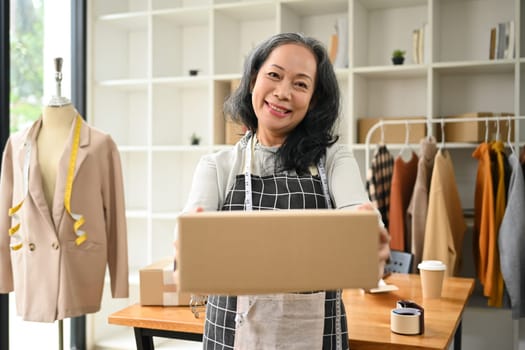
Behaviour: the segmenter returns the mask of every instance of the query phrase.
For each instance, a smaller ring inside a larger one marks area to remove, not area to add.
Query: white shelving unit
[[[347,18],[349,66],[336,70],[343,97],[340,140],[353,148],[364,172],[364,145],[357,144],[357,119],[369,117],[425,116],[429,118],[476,111],[510,112],[519,115],[525,113],[525,59],[521,49],[525,39],[521,23],[525,10],[519,0],[148,0],[93,0],[88,3],[88,123],[112,135],[120,148],[125,182],[130,264],[133,288],[137,288],[137,272],[139,268],[172,253],[173,230],[176,217],[186,201],[194,168],[201,155],[226,147],[224,134],[225,124],[221,111],[223,101],[230,91],[230,82],[240,77],[244,59],[253,46],[274,33],[288,31],[300,31],[317,38],[327,45],[337,20],[342,17]],[[515,25],[515,57],[503,60],[488,60],[490,27],[512,19]],[[464,163],[457,176],[462,199],[468,208],[473,197],[473,179],[476,163],[470,158],[474,145],[459,145],[453,155]],[[428,57],[425,64],[414,64],[411,55],[413,30],[428,22]],[[108,334],[105,315],[123,305],[105,296],[102,312],[94,317],[90,340],[93,345]],[[404,66],[392,66],[389,55],[395,49],[407,50]],[[525,123],[516,122],[515,138],[525,134]],[[200,146],[190,146],[190,137],[194,133],[201,137]],[[128,303],[137,302],[138,295],[135,289]],[[191,69],[199,70],[197,76],[188,75]]]

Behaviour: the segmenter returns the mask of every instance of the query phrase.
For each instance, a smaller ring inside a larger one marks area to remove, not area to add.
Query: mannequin
[[[42,125],[37,137],[38,161],[42,178],[42,186],[45,198],[49,209],[52,210],[55,193],[57,175],[59,167],[59,163],[69,137],[71,127],[74,120],[78,113],[75,109],[70,101],[61,95],[62,65],[62,58],[55,58],[55,66],[56,94],[52,98],[49,104],[44,109],[42,115]],[[58,324],[59,350],[63,350],[63,320],[59,320]]]
[[[61,58],[54,61],[57,66],[57,93],[43,109],[42,116],[29,127],[11,134],[4,149],[0,179],[0,293],[16,292],[17,313],[23,320],[39,322],[53,322],[58,320],[61,327],[63,319],[83,316],[100,310],[106,272],[109,271],[111,292],[114,298],[127,298],[129,293],[126,216],[122,170],[118,148],[110,135],[87,124],[78,113],[71,101],[60,95],[61,67]]]
[[[69,104],[62,106],[46,106],[43,111],[42,118],[42,126],[39,132],[37,140],[38,154],[38,161],[42,177],[42,184],[46,200],[49,208],[52,208],[54,196],[58,165],[68,139],[73,121],[78,113],[70,102]]]

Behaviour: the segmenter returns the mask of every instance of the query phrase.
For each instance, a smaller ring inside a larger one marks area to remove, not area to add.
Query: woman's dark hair
[[[304,118],[288,136],[278,152],[279,166],[280,170],[295,170],[300,174],[306,173],[310,165],[315,165],[325,153],[327,147],[335,143],[339,137],[335,133],[336,122],[339,116],[340,98],[339,86],[331,63],[326,50],[321,42],[313,38],[305,36],[299,33],[281,33],[271,37],[257,46],[252,52],[245,62],[243,75],[239,86],[236,90],[224,103],[224,112],[235,121],[243,124],[250,130],[255,133],[258,127],[258,121],[252,105],[251,87],[261,67],[275,48],[285,44],[299,44],[309,49],[314,54],[317,64],[316,84],[308,110]]]

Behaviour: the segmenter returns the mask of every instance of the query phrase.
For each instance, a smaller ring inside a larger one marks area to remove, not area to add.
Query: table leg
[[[135,327],[134,329],[135,337],[137,348],[137,350],[154,350],[153,336],[149,334],[146,333],[144,328]]]
[[[454,338],[454,350],[461,350],[462,334],[462,321],[461,319],[456,330]]]

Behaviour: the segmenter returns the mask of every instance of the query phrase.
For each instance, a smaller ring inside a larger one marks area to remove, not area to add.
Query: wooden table
[[[347,311],[350,349],[447,349],[454,337],[454,350],[461,349],[461,319],[467,301],[473,290],[475,280],[467,278],[445,278],[442,297],[438,299],[422,300],[419,275],[393,274],[385,282],[399,286],[399,291],[376,294],[370,294],[360,290],[344,290],[343,299]],[[135,304],[110,315],[108,319],[110,324],[129,326],[134,328],[138,350],[146,350],[153,349],[153,336],[199,341],[202,341],[203,319],[196,319],[188,307],[151,307]],[[390,310],[396,307],[397,300],[411,300],[425,308],[425,334],[410,336],[394,334],[390,330]]]
[[[343,299],[346,308],[349,328],[350,349],[447,349],[455,335],[454,346],[455,350],[461,349],[461,319],[466,304],[474,288],[474,280],[469,278],[446,278],[444,282],[442,297],[438,299],[422,299],[419,275],[399,274],[393,274],[386,281],[399,287],[398,291],[379,294],[369,294],[359,290],[344,290]],[[394,334],[390,330],[390,309],[395,308],[397,300],[412,300],[424,308],[425,318],[425,331],[423,335],[410,336]]]

